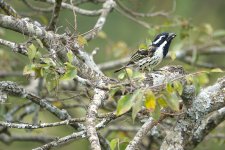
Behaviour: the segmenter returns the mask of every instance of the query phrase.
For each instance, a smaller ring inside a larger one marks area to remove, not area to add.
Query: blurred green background
[[[92,52],[93,49],[97,47],[100,49],[94,58],[97,63],[105,62],[111,60],[122,58],[134,52],[141,43],[145,42],[146,38],[153,38],[153,35],[148,33],[152,31],[151,29],[147,29],[122,15],[115,10],[108,15],[105,26],[99,37],[89,42],[85,47],[88,52]],[[225,20],[224,16],[225,0],[218,0],[214,1],[210,0],[176,0],[176,8],[172,15],[180,19],[184,18],[190,25],[203,27],[205,24],[209,24],[213,30],[221,29],[225,29]],[[150,10],[157,11],[161,10],[170,11],[173,5],[172,0],[127,0],[122,2],[128,7],[140,12],[146,12]],[[21,70],[28,61],[24,56],[19,56],[11,52],[9,52],[7,48],[0,46],[0,70],[10,71]],[[35,12],[24,5],[21,0],[7,0],[21,15],[30,17],[35,20],[37,20],[41,23],[47,25],[51,17],[51,13],[41,13]],[[18,134],[23,133],[28,135],[31,134],[64,136],[74,131],[65,127],[57,127],[55,128],[40,129],[32,131],[28,130],[22,131],[18,129],[9,129],[14,133]],[[73,29],[69,24],[73,24],[73,19],[74,17],[72,11],[70,11],[63,9],[60,14],[58,25],[58,33],[64,33],[67,26],[73,33]],[[78,32],[80,34],[84,33],[93,28],[94,25],[98,17],[90,17],[77,14]],[[224,150],[225,145],[224,140],[216,139],[207,139],[196,148],[198,150],[208,150],[212,149],[217,150]],[[31,149],[41,145],[40,143],[28,142],[15,142],[9,145],[0,142],[0,150],[27,149]],[[0,28],[0,38],[6,39],[11,41],[20,42],[27,40],[27,37],[5,29]],[[144,21],[155,27],[158,25],[165,25],[172,24],[171,18],[157,17],[144,18]],[[78,140],[58,149],[68,150],[73,149],[88,149],[89,143],[85,140]],[[47,111],[43,111],[40,115],[42,122],[50,122],[57,121],[57,119],[48,114],[49,118],[43,117],[46,115]],[[172,27],[168,26],[159,30],[160,31],[170,31],[178,33],[178,36],[182,30],[178,26]],[[90,3],[79,6],[80,7],[93,10],[101,8],[101,4],[95,4]],[[224,127],[225,123],[222,123],[213,133],[225,133]],[[211,61],[219,62],[223,65],[225,62],[225,56],[220,56]],[[26,79],[22,78],[18,80],[18,78],[11,77],[6,79],[16,81],[19,83],[26,83]],[[43,3],[32,1],[31,1],[35,6],[46,7],[50,6]],[[73,116],[84,115],[84,112],[80,113],[79,110],[75,111],[71,110],[70,112]],[[181,39],[179,36],[172,45],[172,51],[174,46],[175,45],[185,39]],[[20,101],[13,102],[12,106],[19,105]],[[32,119],[29,116],[24,119],[28,122]]]

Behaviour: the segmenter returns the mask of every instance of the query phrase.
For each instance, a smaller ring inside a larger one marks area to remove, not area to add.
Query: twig
[[[126,13],[131,15],[135,17],[152,17],[159,16],[168,17],[169,15],[169,13],[167,12],[160,11],[156,12],[144,13],[135,12],[135,11],[130,9],[121,3],[120,0],[116,0],[117,3],[120,8],[126,12]]]
[[[62,8],[73,10],[75,10],[75,12],[82,15],[91,16],[97,16],[101,14],[102,10],[91,10],[93,11],[83,9],[75,6],[73,6],[69,4],[62,2]],[[55,0],[37,0],[35,1],[40,1],[49,3],[54,4],[55,2]]]
[[[55,2],[54,9],[52,14],[52,18],[51,19],[48,27],[46,28],[49,30],[53,30],[54,31],[56,27],[57,19],[58,21],[59,13],[61,8],[62,0],[56,0]]]
[[[93,29],[94,29],[93,32],[90,32],[84,36],[86,40],[90,40],[94,38],[97,34],[100,30],[101,31],[106,21],[106,19],[110,11],[115,7],[115,3],[114,0],[106,0],[104,4],[103,2],[103,6],[101,14],[96,23]]]
[[[14,42],[9,41],[2,39],[0,39],[0,44],[8,47],[12,49],[14,52],[19,53],[23,55],[27,56],[27,48],[22,44],[18,44]]]
[[[26,129],[36,129],[50,127],[62,126],[63,125],[73,124],[77,122],[84,122],[85,120],[85,118],[71,118],[73,119],[68,119],[63,121],[51,123],[47,123],[35,124],[37,125],[33,124],[21,123],[16,123],[6,122],[0,121],[0,126],[11,128]]]
[[[142,126],[136,134],[133,139],[134,140],[131,140],[126,148],[126,150],[132,150],[136,149],[138,145],[146,134],[151,130],[154,126],[165,118],[165,116],[163,116],[159,119],[161,120],[155,121],[154,120],[154,119],[150,117]]]
[[[139,24],[148,29],[151,27],[149,24],[143,21],[133,17],[133,16],[130,15],[126,13],[120,9],[119,8],[115,8],[118,12],[126,17]]]
[[[62,120],[70,119],[71,117],[67,112],[66,110],[61,110],[49,103],[46,99],[42,99],[33,94],[26,91],[22,88],[17,86],[18,85],[13,82],[7,81],[4,81],[0,82],[0,90],[6,92],[8,94],[17,96],[26,98],[37,104],[41,107],[46,109],[57,117]],[[75,127],[78,127],[83,128],[83,125],[78,123],[79,124],[74,124]]]
[[[1,0],[0,3],[0,8],[2,8],[4,12],[8,15],[10,15],[17,18],[20,18],[20,15],[14,10],[12,6],[11,6],[5,2],[3,1],[5,0]]]
[[[77,32],[77,18],[76,13],[73,7],[74,22],[74,29],[75,35]],[[73,5],[72,0],[70,0],[71,5]]]
[[[33,150],[44,150],[49,149],[53,147],[56,147],[69,142],[72,140],[79,138],[85,138],[87,135],[86,131],[82,130],[84,131],[76,132],[75,132],[69,135],[53,141],[42,146],[35,149]],[[111,113],[111,115],[110,115],[106,118],[95,126],[97,130],[104,128],[110,121],[114,120],[119,117],[123,115],[126,115],[124,114],[123,114],[119,116],[118,117],[115,113]]]
[[[10,135],[4,134],[0,134],[0,141],[5,142],[3,143],[9,144],[13,142],[20,141],[30,141],[35,142],[46,143],[52,141],[56,139],[56,137],[51,137],[44,135],[45,136],[35,135],[35,136],[28,134],[30,135],[15,135],[15,134],[8,136]]]
[[[46,8],[36,7],[29,3],[29,0],[23,0],[24,4],[26,5],[33,10],[43,12],[51,12],[53,9],[53,7]]]

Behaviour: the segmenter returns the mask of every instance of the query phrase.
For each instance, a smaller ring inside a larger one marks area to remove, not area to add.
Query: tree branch
[[[62,0],[56,0],[53,12],[52,17],[50,21],[49,25],[47,29],[49,30],[53,30],[54,31],[56,27],[57,19],[58,21],[59,13],[61,8]]]
[[[106,97],[106,92],[102,90],[98,89],[95,89],[94,92],[95,94],[92,101],[89,106],[87,113],[86,122],[87,136],[91,144],[91,149],[94,150],[99,150],[101,149],[100,145],[99,140],[95,126],[95,122],[97,114],[98,109],[101,104]],[[99,84],[100,85],[104,85],[104,84],[101,80]]]
[[[225,86],[225,78],[221,78],[223,79],[220,79],[213,85],[201,90],[201,91],[193,100],[191,105],[186,105],[187,109],[187,112],[182,116],[184,117],[180,118],[177,124],[174,128],[174,129],[169,132],[165,138],[161,146],[161,150],[165,150],[172,149],[177,150],[188,149],[192,142],[191,140],[193,135],[196,131],[202,124],[204,117],[213,111],[217,110],[225,106],[225,92],[224,94]],[[193,99],[188,99],[191,100]]]
[[[43,108],[47,109],[50,112],[60,119],[63,120],[70,119],[71,117],[67,112],[66,110],[61,110],[49,103],[46,99],[42,99],[26,91],[22,88],[17,86],[18,85],[14,83],[9,81],[4,81],[0,82],[0,90],[7,93],[7,94],[15,96],[22,97],[26,98],[37,104]],[[77,127],[83,128],[83,125],[81,124],[73,124]]]

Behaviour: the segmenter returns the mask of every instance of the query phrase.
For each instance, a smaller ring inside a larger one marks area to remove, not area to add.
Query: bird
[[[130,58],[129,62],[124,66],[114,71],[116,73],[122,70],[127,68],[132,67],[142,72],[146,70],[151,71],[165,58],[169,50],[170,45],[172,41],[176,36],[176,34],[174,33],[165,32],[158,34],[153,40],[151,45],[149,45],[147,49],[140,49],[135,52]]]

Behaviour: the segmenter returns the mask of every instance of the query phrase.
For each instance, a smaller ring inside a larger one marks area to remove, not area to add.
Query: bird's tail
[[[126,69],[126,66],[124,66],[114,71],[114,73],[116,73],[124,69]]]

